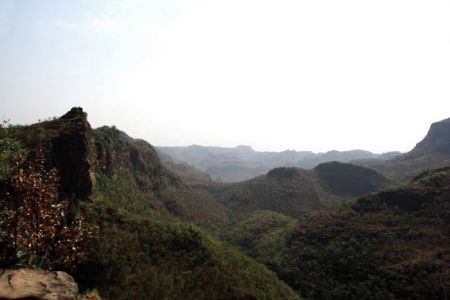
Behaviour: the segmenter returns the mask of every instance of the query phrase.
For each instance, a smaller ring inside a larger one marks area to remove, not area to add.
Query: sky
[[[450,1],[380,0],[153,0],[33,0],[0,0],[0,117],[13,123],[28,124],[47,117],[60,116],[74,106],[81,106],[88,113],[91,126],[114,125],[132,136],[142,138],[157,146],[181,146],[194,144],[231,147],[244,144],[261,151],[304,150],[318,151],[364,149],[379,153],[393,150],[408,151],[424,137],[431,123],[450,117]]]

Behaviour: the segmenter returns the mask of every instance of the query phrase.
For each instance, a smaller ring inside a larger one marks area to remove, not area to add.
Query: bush
[[[76,264],[85,257],[85,252],[79,247],[90,235],[81,217],[68,217],[68,202],[58,198],[59,179],[54,169],[48,171],[45,167],[44,151],[38,150],[32,153],[30,158],[24,165],[18,166],[18,160],[14,160],[13,170],[9,179],[3,182],[2,194],[3,204],[0,213],[0,219],[3,220],[4,235],[0,249],[0,264],[5,265],[18,263],[28,265],[50,268],[58,267],[67,270],[73,269]]]
[[[20,142],[14,139],[6,137],[7,138],[0,139],[0,181],[4,180],[10,177],[13,171],[23,162],[26,155],[26,151]]]

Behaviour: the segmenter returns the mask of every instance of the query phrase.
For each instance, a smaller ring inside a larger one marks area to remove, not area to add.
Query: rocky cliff
[[[385,161],[360,161],[357,163],[369,167],[378,171],[390,179],[401,182],[407,182],[422,171],[429,169],[439,168],[450,164],[450,119],[446,119],[439,122],[433,123],[424,139],[420,142],[409,152]]]
[[[424,153],[429,152],[446,156],[450,156],[450,118],[437,122],[436,122],[431,125],[429,130],[427,134],[423,140],[417,144],[415,148],[410,152],[411,157],[412,156],[417,153]]]
[[[61,190],[64,195],[79,199],[86,199],[92,196],[96,183],[96,174],[101,173],[111,178],[115,177],[125,171],[130,173],[139,188],[146,190],[158,191],[170,184],[179,184],[179,180],[163,167],[155,150],[150,144],[142,140],[132,138],[114,127],[103,127],[96,129],[92,129],[87,119],[87,115],[82,108],[76,107],[58,119],[39,123],[32,126],[45,132],[42,144],[48,146],[51,164],[58,169],[61,180]]]

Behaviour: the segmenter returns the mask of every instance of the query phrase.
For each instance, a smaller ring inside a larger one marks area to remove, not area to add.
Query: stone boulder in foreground
[[[52,300],[69,300],[76,299],[78,291],[78,285],[71,276],[64,272],[56,271],[48,271],[30,268],[18,268],[16,269],[0,269],[0,299],[24,299],[24,298]]]

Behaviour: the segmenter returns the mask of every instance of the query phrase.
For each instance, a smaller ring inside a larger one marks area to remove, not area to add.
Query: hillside
[[[409,152],[385,161],[379,161],[365,160],[354,162],[372,168],[380,172],[389,178],[396,181],[405,182],[412,179],[417,174],[428,169],[438,168],[450,164],[450,119],[446,119],[439,122],[433,123],[424,139],[420,142]]]
[[[44,150],[47,168],[56,168],[61,184],[58,193],[60,198],[70,199],[70,209],[66,216],[82,215],[93,230],[93,238],[83,247],[88,256],[76,266],[77,271],[69,270],[82,288],[98,288],[101,295],[110,299],[298,299],[291,290],[262,265],[216,240],[193,224],[197,224],[211,232],[215,232],[228,222],[226,208],[212,199],[205,193],[200,193],[188,187],[174,174],[164,167],[153,147],[143,140],[133,139],[114,127],[103,127],[92,130],[87,120],[87,116],[81,108],[75,108],[60,118],[27,126],[12,126],[0,129],[0,140],[14,140],[15,147],[21,146],[30,158],[38,147]],[[3,266],[10,261],[0,261]]]
[[[174,160],[166,154],[158,150],[158,155],[162,163],[167,169],[171,171],[185,184],[192,187],[197,187],[206,186],[212,183],[212,180],[210,175],[202,171],[197,168],[190,165],[183,161],[178,160]]]
[[[278,217],[278,222],[272,221],[273,226],[265,226],[272,217],[255,216],[239,225],[229,239],[235,243],[243,250],[271,268],[303,297],[317,299],[447,299],[450,293],[450,167],[424,173],[417,177],[407,186],[367,196],[333,209],[311,214],[297,223],[287,221],[282,217]],[[249,242],[245,239],[249,236],[256,237]],[[255,228],[259,228],[258,234],[254,234]]]
[[[379,190],[391,184],[383,175],[371,169],[345,163],[335,162],[331,162],[327,163],[324,163],[317,166],[313,169],[314,175],[318,178],[321,185],[329,194],[347,197],[356,197]]]
[[[281,213],[296,218],[300,217],[309,212],[325,208],[342,199],[360,196],[364,194],[376,191],[391,184],[388,180],[375,171],[359,166],[343,163],[333,162],[321,164],[312,170],[305,170],[297,168],[275,168],[266,174],[244,182],[229,184],[218,184],[210,186],[209,191],[218,198],[220,203],[227,207],[231,213],[231,217],[238,220],[247,218],[252,212],[259,210],[266,210]]]
[[[266,174],[238,183],[217,183],[203,171],[159,152],[146,141],[133,138],[114,127],[91,128],[85,112],[80,108],[74,108],[62,117],[27,126],[0,127],[0,199],[3,209],[18,207],[16,203],[22,196],[8,189],[14,168],[19,175],[27,171],[33,159],[39,159],[44,163],[40,170],[55,168],[60,181],[56,194],[58,198],[68,200],[69,205],[62,215],[66,223],[83,217],[90,230],[90,238],[75,244],[86,253],[72,269],[59,262],[54,250],[40,257],[21,250],[15,261],[6,260],[8,245],[0,240],[0,267],[46,261],[73,275],[83,290],[98,289],[100,294],[107,299],[294,299],[299,296],[317,299],[379,299],[444,298],[449,295],[450,237],[450,168],[424,172],[405,187],[392,188],[394,182],[383,175],[408,177],[423,165],[441,165],[450,156],[448,120],[433,124],[427,136],[413,151],[382,163],[378,156],[377,169],[386,173],[362,166],[334,161],[319,164],[312,169],[289,167],[272,168]],[[240,159],[254,159],[255,151],[242,145],[238,150]],[[15,154],[25,159],[12,166],[7,164]],[[297,152],[284,152],[285,162],[297,156]],[[52,191],[32,191],[41,197]],[[277,164],[283,161],[277,154],[272,153]],[[218,161],[225,154],[215,149]],[[313,158],[310,153],[303,153],[305,161]],[[332,153],[330,157],[346,157],[341,153]],[[201,146],[197,159],[206,154]],[[33,186],[41,182],[34,177]],[[0,236],[5,228],[0,225]]]
[[[341,151],[331,151],[324,153],[314,153],[310,151],[295,151],[291,150],[279,152],[262,152],[254,151],[250,146],[239,146],[234,148],[216,147],[210,147],[194,145],[185,147],[158,147],[159,151],[168,155],[174,160],[183,161],[209,174],[215,180],[221,182],[237,182],[249,179],[266,173],[272,169],[278,167],[297,167],[307,169],[311,169],[321,163],[333,161],[348,162],[353,160],[366,159],[370,159],[383,160],[398,155],[399,153],[393,152],[380,155],[361,150]]]

